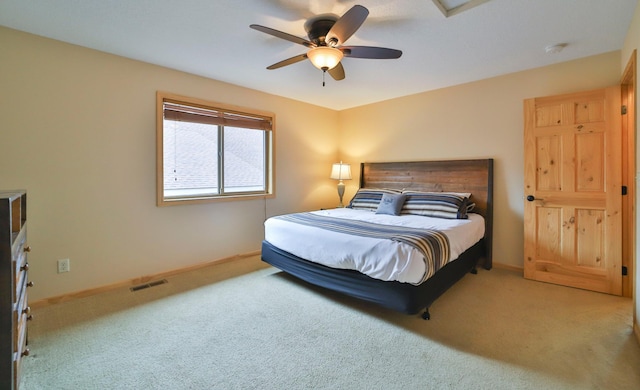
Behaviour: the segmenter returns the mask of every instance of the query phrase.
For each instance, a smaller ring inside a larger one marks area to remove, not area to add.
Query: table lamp
[[[330,177],[332,179],[339,180],[337,187],[339,197],[340,201],[339,207],[344,207],[343,202],[343,198],[345,187],[343,180],[348,180],[352,179],[350,166],[349,164],[345,164],[341,161],[340,163],[335,163],[333,165]]]

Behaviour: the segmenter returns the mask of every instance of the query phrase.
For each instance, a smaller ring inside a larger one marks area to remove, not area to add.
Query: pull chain
[[[322,67],[321,69],[323,72],[323,76],[322,78],[323,82],[322,84],[324,88],[325,85],[325,75],[327,71],[330,68],[326,67]]]

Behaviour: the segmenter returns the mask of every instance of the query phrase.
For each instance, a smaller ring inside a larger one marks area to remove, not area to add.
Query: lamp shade
[[[333,164],[330,178],[338,180],[348,180],[352,179],[350,164],[345,164],[341,162]]]
[[[327,70],[332,69],[337,66],[343,57],[343,53],[338,49],[332,47],[324,46],[320,46],[311,49],[307,52],[307,56],[314,66],[322,70]]]

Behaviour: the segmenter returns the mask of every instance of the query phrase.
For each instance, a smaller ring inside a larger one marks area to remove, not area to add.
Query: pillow
[[[467,219],[467,213],[470,193],[434,192],[403,191],[403,194],[407,195],[406,199],[400,214],[410,214],[452,219]]]
[[[377,209],[376,214],[400,215],[401,210],[406,198],[406,194],[398,194],[384,193]]]
[[[355,209],[365,210],[376,211],[381,200],[383,195],[386,193],[389,194],[399,194],[402,192],[398,190],[386,189],[382,189],[360,188],[357,192],[352,199],[348,207]]]

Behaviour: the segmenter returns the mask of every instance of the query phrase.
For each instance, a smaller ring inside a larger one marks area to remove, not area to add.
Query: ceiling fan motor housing
[[[310,41],[319,46],[325,46],[329,44],[334,47],[338,42],[326,42],[326,36],[338,19],[338,16],[330,14],[322,14],[324,15],[319,15],[307,21],[304,26]]]

